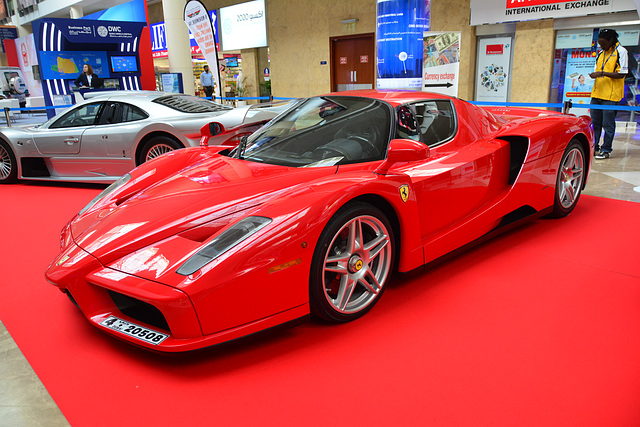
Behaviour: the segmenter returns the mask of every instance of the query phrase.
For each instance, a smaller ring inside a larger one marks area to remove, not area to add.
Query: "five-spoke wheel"
[[[577,203],[584,185],[585,175],[585,156],[583,147],[578,141],[572,140],[567,147],[561,161],[557,176],[555,198],[553,215],[556,217],[562,217],[567,215],[573,210]]]
[[[352,203],[340,210],[327,225],[316,248],[312,265],[310,285],[311,309],[314,314],[327,320],[341,322],[352,320],[363,315],[377,302],[392,271],[394,251],[394,238],[392,229],[386,217],[379,209],[364,203]]]

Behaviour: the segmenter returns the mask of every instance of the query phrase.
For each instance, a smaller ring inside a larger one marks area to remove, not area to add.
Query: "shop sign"
[[[640,34],[640,30],[636,29],[634,30],[623,30],[619,31],[619,41],[621,45],[626,46],[638,46]]]
[[[347,64],[347,57],[340,57],[340,64]]]
[[[479,25],[553,18],[553,19],[627,11],[637,11],[633,0],[471,0],[471,26]]]
[[[491,44],[486,46],[486,55],[502,55],[504,52],[504,44]]]
[[[577,30],[562,30],[557,32],[556,37],[555,49],[565,49],[588,48],[592,47],[593,33],[593,29],[581,29]]]

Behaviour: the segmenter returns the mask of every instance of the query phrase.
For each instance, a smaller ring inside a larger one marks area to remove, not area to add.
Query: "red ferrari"
[[[364,315],[380,299],[393,273],[411,272],[464,246],[541,215],[564,217],[574,209],[587,180],[593,149],[590,118],[534,109],[477,107],[459,99],[422,92],[368,90],[337,93],[299,100],[235,148],[207,147],[207,135],[225,131],[217,122],[204,128],[202,146],[174,151],[141,165],[105,190],[65,226],[61,239],[62,251],[45,273],[48,280],[69,296],[94,326],[125,341],[159,351],[183,351],[218,344],[310,314],[332,322],[346,322]]]

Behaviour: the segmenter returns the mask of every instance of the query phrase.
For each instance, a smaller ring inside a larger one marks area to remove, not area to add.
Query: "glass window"
[[[587,108],[574,108],[580,104],[589,104],[594,80],[589,75],[594,69],[596,54],[599,49],[597,41],[600,30],[606,28],[612,28],[617,31],[621,44],[628,52],[628,64],[629,72],[624,79],[625,83],[624,98],[619,102],[623,105],[636,105],[640,100],[640,91],[638,87],[638,78],[640,78],[640,50],[637,33],[640,27],[636,26],[618,26],[587,29],[565,30],[559,31],[557,36],[551,88],[549,102],[554,103],[561,103],[571,100],[574,107],[569,112],[579,115],[588,113]],[[620,121],[635,121],[634,112],[624,111],[619,111],[616,118]],[[556,108],[557,112],[562,109]],[[589,32],[591,37],[589,41]]]
[[[69,127],[90,126],[96,124],[96,119],[104,103],[98,103],[85,104],[66,113],[52,124],[49,128],[64,128]]]
[[[450,139],[455,134],[456,128],[456,121],[452,103],[447,100],[433,100],[420,102],[413,104],[416,112],[417,125],[422,136],[422,141],[429,146],[433,146]]]
[[[397,109],[398,119],[398,125],[396,130],[397,138],[407,139],[411,139],[422,142],[429,146],[433,146],[448,140],[453,137],[456,131],[456,124],[455,115],[452,103],[448,100],[426,100],[407,105],[402,106]]]
[[[114,124],[139,120],[147,118],[148,116],[144,111],[137,107],[129,104],[117,102],[107,102],[101,114],[98,124],[102,125],[109,124]]]
[[[306,99],[298,103],[249,137],[241,157],[254,161],[288,166],[307,167],[332,166],[337,164],[356,163],[384,159],[388,145],[392,110],[390,105],[378,100],[358,97],[334,96],[325,96]],[[231,155],[239,155],[236,150]]]

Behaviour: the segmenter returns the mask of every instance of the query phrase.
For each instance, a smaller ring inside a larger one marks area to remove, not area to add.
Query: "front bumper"
[[[71,243],[48,268],[45,274],[48,281],[58,287],[61,291],[69,294],[92,324],[107,333],[127,342],[156,351],[169,352],[188,351],[217,344],[244,336],[307,315],[309,311],[308,303],[247,324],[234,327],[208,335],[204,335],[195,309],[188,295],[180,290],[163,284],[105,267],[94,257],[79,247],[75,243]],[[111,329],[100,324],[110,316],[114,316],[152,331],[168,334],[168,338],[158,344],[148,342]]]

